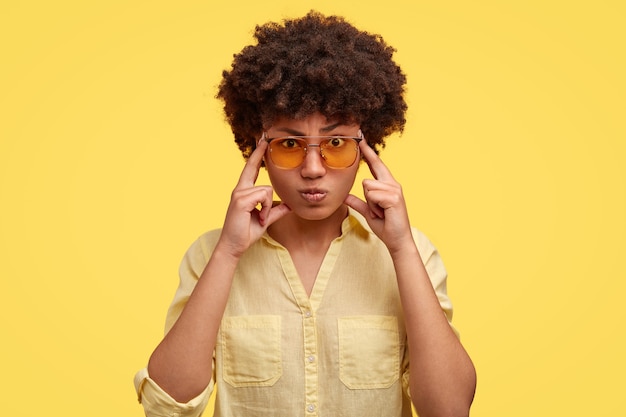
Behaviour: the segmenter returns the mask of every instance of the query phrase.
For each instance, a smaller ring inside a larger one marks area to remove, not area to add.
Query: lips
[[[327,190],[320,189],[314,188],[316,189],[310,189],[298,190],[303,199],[311,203],[315,203],[321,201],[325,198],[327,194]]]

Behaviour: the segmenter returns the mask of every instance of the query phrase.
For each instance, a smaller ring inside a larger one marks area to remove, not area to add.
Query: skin
[[[341,224],[347,215],[348,210],[344,202],[354,182],[359,167],[358,158],[350,167],[343,169],[328,168],[325,164],[318,148],[313,147],[309,149],[302,165],[294,169],[282,169],[275,166],[266,151],[265,159],[268,175],[275,191],[283,203],[290,208],[291,212],[269,227],[269,234],[289,250],[306,292],[310,295],[320,266],[332,240],[341,234]],[[302,120],[293,120],[279,117],[267,131],[269,137],[292,135],[307,135],[311,136],[328,135],[357,136],[360,127],[355,124],[342,125],[328,120],[320,114],[314,114]],[[310,143],[319,143],[319,139],[311,139]],[[306,240],[300,237],[307,236]]]
[[[401,187],[379,157],[363,139],[358,149],[374,177],[363,181],[365,201],[349,194],[358,169],[358,162],[345,169],[333,169],[326,167],[316,147],[310,150],[301,166],[288,170],[280,169],[273,164],[267,152],[267,143],[261,140],[247,162],[232,195],[220,238],[211,257],[179,319],[152,354],[148,367],[151,378],[177,401],[186,402],[201,393],[209,383],[212,373],[212,358],[208,353],[215,349],[217,335],[228,297],[235,269],[242,254],[266,231],[289,250],[306,290],[310,295],[321,262],[332,240],[341,234],[341,222],[347,217],[348,206],[362,214],[376,235],[385,243],[394,262],[405,318],[410,358],[410,387],[412,402],[421,417],[468,416],[475,388],[475,372],[471,360],[450,327],[442,311],[411,234],[407,210]],[[327,135],[332,134],[356,136],[359,128],[357,124],[337,124],[317,112],[301,120],[277,119],[267,130],[269,137],[287,135]],[[273,187],[255,184],[263,158]],[[273,206],[273,190],[280,196],[282,203]]]
[[[401,187],[381,160],[370,147],[363,143],[360,148],[374,178],[362,181],[366,202],[350,194],[344,202],[363,215],[374,232],[386,245],[394,262],[405,319],[410,359],[410,391],[413,404],[420,416],[468,416],[476,385],[476,375],[472,362],[442,313],[439,303],[411,234],[407,211]]]
[[[282,169],[275,166],[272,162],[268,151],[265,158],[267,170],[272,186],[283,203],[287,204],[292,210],[292,220],[303,222],[308,221],[312,222],[329,221],[336,214],[343,220],[347,212],[342,205],[354,182],[359,167],[358,159],[350,167],[343,169],[328,168],[325,164],[318,148],[313,147],[309,149],[302,165],[294,169]],[[271,137],[298,135],[321,136],[326,135],[349,136],[357,136],[359,131],[359,124],[341,124],[328,120],[322,115],[317,112],[302,120],[294,120],[282,117],[276,120],[266,133]],[[302,196],[303,191],[307,194],[314,194],[310,198],[322,198],[317,202]],[[309,143],[319,143],[320,139],[311,139]],[[319,227],[319,223],[311,223],[314,227]],[[319,193],[306,193],[310,191],[322,191]]]

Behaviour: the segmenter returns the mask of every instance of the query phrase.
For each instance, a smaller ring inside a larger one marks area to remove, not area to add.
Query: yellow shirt
[[[215,417],[252,416],[293,417],[336,416],[366,416],[411,417],[408,383],[409,373],[406,333],[393,264],[385,245],[379,240],[359,214],[352,210],[342,225],[342,235],[333,241],[321,266],[310,297],[306,293],[287,250],[266,234],[245,253],[238,265],[219,332],[214,356],[213,379],[204,392],[186,404],[177,403],[150,379],[145,368],[135,376],[135,386],[147,416],[200,416],[213,389],[217,385]],[[180,284],[167,315],[166,332],[171,328],[182,311],[218,240],[220,231],[216,230],[202,235],[187,251],[180,268]],[[417,246],[443,310],[450,322],[453,308],[446,294],[446,271],[436,249],[420,231],[412,229]]]

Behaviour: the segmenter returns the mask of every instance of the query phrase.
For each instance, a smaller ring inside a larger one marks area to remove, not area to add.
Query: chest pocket
[[[344,385],[351,389],[365,389],[388,388],[400,377],[400,345],[397,318],[393,316],[354,316],[338,318],[339,360],[340,367],[339,374],[340,378]]]
[[[235,316],[223,318],[220,329],[220,339],[222,346],[222,376],[225,382],[235,387],[256,386],[272,386],[282,376],[281,339],[281,316]]]

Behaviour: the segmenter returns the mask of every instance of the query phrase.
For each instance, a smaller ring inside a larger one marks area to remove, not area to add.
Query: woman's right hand
[[[290,209],[282,203],[273,207],[273,190],[271,186],[256,186],[255,183],[257,179],[265,151],[269,145],[263,140],[258,143],[256,148],[252,153],[244,167],[238,182],[231,195],[231,199],[218,245],[229,254],[235,257],[239,257],[255,242],[259,239],[270,225],[288,213]]]

